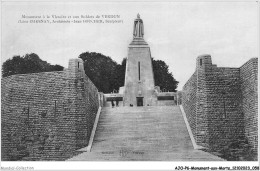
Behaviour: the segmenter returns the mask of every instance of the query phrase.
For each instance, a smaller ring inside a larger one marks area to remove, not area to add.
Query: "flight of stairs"
[[[68,160],[73,160],[82,161],[86,160],[91,161],[104,161],[108,160],[113,161],[189,161],[206,161],[223,160],[209,153],[198,150],[194,150],[182,115],[179,106],[151,106],[149,107],[124,107],[110,108],[106,107],[102,109],[92,147],[91,152],[84,152]]]

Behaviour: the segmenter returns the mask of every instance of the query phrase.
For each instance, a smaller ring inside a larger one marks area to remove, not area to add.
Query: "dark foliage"
[[[109,57],[99,53],[93,52],[85,52],[79,56],[84,62],[84,67],[86,75],[88,76],[97,87],[100,92],[106,93],[117,92],[120,87],[124,86],[125,73],[126,65],[126,58],[124,58],[121,64],[118,64]],[[172,91],[176,91],[177,86],[179,81],[176,81],[172,75],[168,70],[168,65],[164,61],[152,59],[153,68],[154,72],[155,85],[160,86],[161,90]]]
[[[51,65],[45,61],[41,60],[37,54],[33,53],[29,54],[25,54],[27,55],[21,57],[19,56],[15,56],[11,59],[9,59],[3,63],[2,68],[2,76],[4,77],[16,74],[39,73],[37,72],[61,71],[63,70],[63,67],[59,65]]]
[[[80,54],[79,58],[80,58],[84,61],[84,65],[85,73],[96,86],[100,92],[107,93],[113,92],[114,90],[118,91],[119,87],[123,86],[124,80],[122,80],[122,75],[125,73],[116,72],[123,70],[121,66],[111,59],[110,57],[102,55],[102,54],[94,52],[86,52],[81,54]]]
[[[108,93],[114,92],[118,92],[120,87],[124,86],[125,73],[126,65],[126,58],[124,58],[121,64],[118,64],[109,57],[95,52],[85,52],[79,56],[84,62],[85,72],[88,76],[101,92]],[[22,74],[43,72],[56,71],[62,71],[63,67],[59,65],[51,65],[45,61],[41,60],[37,54],[31,53],[24,56],[15,56],[11,59],[9,59],[3,63],[2,68],[2,76],[4,77],[16,74]],[[164,61],[152,59],[152,63],[153,67],[155,83],[156,86],[160,86],[161,90],[172,91],[176,91],[178,83],[171,74],[168,70],[168,66]]]
[[[169,68],[167,64],[164,61],[160,60],[154,60],[152,57],[152,62],[154,75],[155,85],[160,87],[161,90],[163,90],[172,92],[176,92],[176,88],[177,88],[179,82],[175,80],[175,79],[172,74],[172,73],[169,72]]]

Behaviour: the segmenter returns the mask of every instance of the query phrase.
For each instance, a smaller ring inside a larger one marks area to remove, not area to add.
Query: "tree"
[[[107,93],[113,92],[114,89],[117,90],[119,89],[119,84],[117,79],[116,70],[118,68],[119,68],[118,64],[109,57],[99,53],[93,52],[85,52],[79,55],[79,56],[84,62],[84,66],[85,72],[86,74],[95,85],[98,89],[100,92]]]
[[[51,65],[45,61],[41,60],[37,54],[33,53],[30,54],[26,54],[25,56],[15,56],[11,59],[6,60],[3,64],[2,67],[2,76],[4,77],[16,74],[39,73],[38,72],[60,71],[64,70],[63,69],[63,67],[59,65]]]
[[[120,87],[124,86],[125,73],[126,67],[126,57],[122,60],[121,64],[118,64],[109,57],[99,53],[93,52],[85,52],[78,56],[84,61],[84,65],[85,73],[96,86],[98,90],[104,93],[110,93],[114,91],[114,90],[118,91]],[[175,80],[171,72],[169,72],[168,67],[164,61],[152,59],[152,64],[154,73],[155,85],[159,87],[168,91],[174,91],[175,93],[178,83],[179,82]]]
[[[119,64],[118,63],[113,73],[113,79],[111,80],[114,80],[114,86],[116,90],[119,90],[119,88],[124,86],[125,75],[126,65],[126,58],[123,58],[122,63],[121,61],[121,65]]]
[[[160,87],[161,90],[165,89],[166,91],[175,92],[179,82],[177,81],[176,81],[171,72],[169,72],[168,66],[164,61],[160,60],[154,60],[152,57],[152,63],[154,75],[155,85]]]

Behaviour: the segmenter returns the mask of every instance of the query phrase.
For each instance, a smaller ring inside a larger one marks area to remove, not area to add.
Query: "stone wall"
[[[257,119],[255,119],[257,115],[257,74],[257,60],[252,60],[255,62],[250,62],[251,60],[240,68],[228,68],[218,67],[212,64],[211,57],[210,55],[202,55],[197,58],[196,71],[183,87],[182,96],[182,103],[197,144],[206,147],[216,150],[219,150],[228,145],[236,140],[245,138],[245,127],[247,127],[249,137],[256,137]],[[251,144],[257,144],[256,138],[251,138]],[[254,109],[247,110],[249,105],[253,105]],[[251,118],[247,120],[246,118]]]
[[[157,100],[157,106],[173,106],[177,105],[177,101],[175,100]]]
[[[196,117],[197,97],[197,78],[196,71],[186,83],[183,88],[182,95],[182,104],[186,114],[187,119],[190,125],[193,135],[196,135],[196,118],[198,117]],[[194,136],[195,140],[198,137]]]
[[[69,68],[65,71],[15,75],[3,78],[1,83],[2,93],[1,92],[2,116],[1,124],[2,130],[1,134],[2,148],[1,160],[63,160],[70,157],[77,149],[87,146],[95,118],[99,105],[99,97],[97,89],[85,74],[82,59],[73,59],[69,61]]]
[[[250,60],[242,66],[240,68],[241,87],[242,91],[242,100],[243,104],[242,109],[245,116],[244,115],[245,127],[245,134],[249,141],[249,143],[253,148],[256,152],[258,148],[258,89],[257,85],[258,81],[258,60],[257,58],[253,58]]]
[[[222,68],[214,67],[209,72],[207,76],[207,104],[208,126],[209,146],[213,149],[221,149],[238,139],[244,139],[244,130],[243,113],[241,107],[242,102],[241,95],[241,85],[239,76],[239,68]]]
[[[181,105],[182,103],[182,91],[177,91],[177,105]]]
[[[172,106],[177,105],[177,101],[178,99],[177,100],[178,95],[177,97],[177,92],[157,92],[157,100],[156,105],[159,106]]]

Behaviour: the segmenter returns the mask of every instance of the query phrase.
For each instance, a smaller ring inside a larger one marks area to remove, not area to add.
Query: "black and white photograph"
[[[1,0],[1,170],[116,170],[121,169],[132,170],[136,169],[155,170],[259,170],[258,111],[258,67],[259,45],[259,1],[113,1],[9,1]]]

